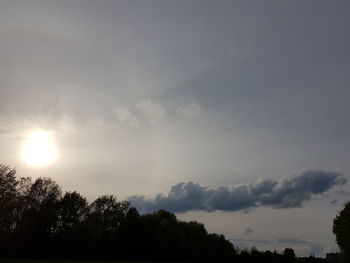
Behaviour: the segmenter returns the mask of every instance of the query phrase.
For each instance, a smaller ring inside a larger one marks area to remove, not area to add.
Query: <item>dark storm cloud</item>
[[[303,170],[289,175],[278,180],[264,179],[253,183],[230,186],[221,186],[217,188],[205,187],[192,182],[177,184],[171,187],[170,191],[167,195],[159,194],[153,199],[147,199],[143,196],[131,196],[129,199],[133,205],[144,212],[149,212],[164,209],[176,212],[185,212],[193,210],[213,211],[217,210],[230,211],[248,210],[248,209],[260,206],[271,206],[275,208],[286,208],[301,207],[305,201],[310,200],[312,196],[325,193],[333,187],[338,185],[342,185],[348,181],[338,173],[314,170]]]

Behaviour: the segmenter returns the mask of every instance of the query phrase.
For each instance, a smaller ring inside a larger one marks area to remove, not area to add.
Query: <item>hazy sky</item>
[[[203,221],[209,231],[222,233],[238,247],[255,246],[260,249],[293,247],[299,255],[309,255],[312,250],[318,256],[337,249],[331,229],[334,217],[349,197],[350,184],[346,183],[350,170],[350,102],[350,34],[350,3],[346,1],[230,1],[180,0],[98,1],[78,0],[3,1],[0,6],[0,162],[17,168],[19,176],[50,176],[66,190],[77,190],[92,200],[102,194],[115,194],[121,199],[130,199],[142,212],[162,208],[176,212],[180,219]],[[21,150],[27,133],[36,130],[52,132],[59,156],[53,164],[43,167],[32,167],[23,160]]]

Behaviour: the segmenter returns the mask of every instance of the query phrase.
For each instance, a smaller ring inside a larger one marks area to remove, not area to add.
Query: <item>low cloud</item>
[[[236,242],[251,243],[255,243],[268,244],[272,244],[276,242],[269,240],[265,240],[249,239],[233,238],[229,238],[229,240],[233,242],[234,246],[236,243]]]
[[[277,239],[276,242],[283,245],[284,246],[294,247],[296,250],[296,254],[298,251],[298,249],[303,249],[303,248],[308,250],[310,254],[313,254],[318,257],[322,256],[323,258],[325,255],[325,247],[319,244],[315,244],[315,243],[304,240],[291,238],[283,238],[281,239]]]
[[[245,236],[246,235],[250,234],[254,232],[251,228],[247,228],[244,232]]]
[[[310,247],[311,252],[315,254],[316,256],[323,255],[325,252],[325,247],[320,245],[315,244],[311,244]]]
[[[277,242],[287,244],[309,244],[311,243],[304,240],[289,238],[281,238],[283,239],[278,239]]]
[[[178,213],[196,210],[209,211],[221,210],[222,211],[247,211],[252,208],[262,206],[270,206],[276,208],[289,208],[300,207],[314,196],[323,194],[334,187],[345,184],[348,180],[337,173],[318,170],[302,170],[291,174],[278,180],[266,179],[247,184],[242,184],[230,186],[221,186],[217,188],[207,187],[191,182],[186,183],[182,182],[172,186],[168,194],[159,194],[153,199],[147,199],[143,196],[132,196],[128,199],[142,212],[150,212],[163,209]]]
[[[289,247],[293,248],[298,256],[303,256],[313,254],[318,257],[324,257],[326,249],[325,246],[304,240],[289,238],[283,238],[275,240],[254,239],[228,238],[233,243],[235,247],[241,248],[251,248],[252,246],[256,246],[263,250],[271,249],[269,250],[276,249],[283,253],[284,247]]]
[[[331,205],[332,203],[332,205],[337,203],[338,200],[334,199],[336,200],[332,200],[330,203]]]

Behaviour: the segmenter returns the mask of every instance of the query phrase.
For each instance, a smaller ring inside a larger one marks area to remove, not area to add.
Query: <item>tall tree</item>
[[[87,221],[97,239],[106,239],[113,238],[126,215],[130,205],[129,202],[124,201],[118,202],[116,197],[112,195],[105,195],[96,199],[89,207],[90,213],[88,216]]]
[[[283,254],[283,256],[284,262],[288,263],[292,263],[295,262],[296,259],[294,250],[292,249],[294,248],[285,248]]]
[[[16,178],[16,170],[12,169],[8,166],[0,165],[0,232],[7,232],[12,230],[14,222],[14,210],[17,194],[17,188],[18,182]]]
[[[343,209],[336,217],[333,222],[333,232],[336,236],[336,241],[338,245],[343,253],[345,258],[349,261],[350,259],[350,202],[348,202]]]
[[[77,230],[82,222],[86,219],[88,212],[88,203],[86,199],[82,195],[75,191],[73,192],[66,192],[60,201],[58,205],[59,212],[58,217],[59,217],[58,228],[59,226],[58,232],[68,234]]]

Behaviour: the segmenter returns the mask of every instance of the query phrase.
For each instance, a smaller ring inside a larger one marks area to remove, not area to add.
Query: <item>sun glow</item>
[[[22,155],[24,159],[29,165],[34,166],[46,166],[52,164],[56,160],[57,156],[57,150],[56,145],[54,139],[54,134],[51,132],[40,130],[30,132],[26,135],[26,139],[23,145],[22,151]]]

